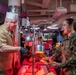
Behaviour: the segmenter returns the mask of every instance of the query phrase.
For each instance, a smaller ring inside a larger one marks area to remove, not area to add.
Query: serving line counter
[[[31,67],[33,67],[32,58],[33,57],[27,58],[24,59],[22,64],[19,70],[17,75],[33,75],[32,71],[33,72],[34,69],[34,75],[63,75],[62,71],[60,70],[62,69],[57,69],[57,70],[53,68],[55,67],[50,66],[49,68],[49,64],[48,66],[44,60],[43,61],[44,55],[40,54],[36,54],[34,57],[34,68]],[[52,60],[51,62],[53,62]]]
[[[25,54],[27,55],[22,56],[22,60],[21,61],[22,63],[20,68],[17,74],[18,75],[33,75],[32,71],[33,72],[34,69],[34,75],[63,75],[63,71],[59,68],[60,69],[55,69],[55,68],[51,66],[49,67],[48,63],[47,65],[46,62],[42,60],[42,59],[46,57],[45,55],[45,51],[44,53],[38,53],[34,52],[34,55],[33,59],[32,58],[32,42],[30,42],[28,43],[27,41],[27,46],[31,47],[29,48],[31,52],[30,54]],[[46,50],[51,48],[48,46],[52,45],[53,41],[51,40],[48,41],[44,42],[44,44],[42,45],[44,45]],[[32,60],[35,59],[34,60],[34,64],[33,64]],[[35,51],[36,49],[36,48],[33,50]],[[23,44],[26,45],[26,43]],[[37,46],[33,46],[35,47],[36,47]],[[51,62],[53,62],[52,60]],[[24,47],[25,47],[25,46],[24,45]],[[33,66],[34,66],[34,67],[33,68]]]

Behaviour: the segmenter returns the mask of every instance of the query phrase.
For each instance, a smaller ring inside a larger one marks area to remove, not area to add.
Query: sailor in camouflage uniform
[[[68,18],[67,20],[66,18],[66,22],[68,23],[68,26],[67,27],[64,25],[66,24],[64,21],[63,24],[63,28],[64,28],[66,27],[67,28],[67,30],[65,29],[64,29],[64,33],[65,31],[70,30],[68,33],[69,38],[69,42],[68,45],[69,45],[68,49],[71,53],[71,56],[67,58],[67,60],[66,61],[61,63],[53,62],[52,65],[53,66],[57,68],[57,67],[66,68],[68,69],[66,73],[66,75],[76,75],[76,21],[74,21],[74,23],[72,18]],[[72,23],[73,21],[73,25]],[[73,31],[73,29],[74,29],[74,30]],[[70,33],[70,31],[71,31],[71,32]]]

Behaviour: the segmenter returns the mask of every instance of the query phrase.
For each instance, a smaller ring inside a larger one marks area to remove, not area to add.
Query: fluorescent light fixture
[[[36,30],[41,29],[39,27],[35,27]],[[32,29],[34,28],[29,28]]]
[[[59,29],[58,24],[51,24],[53,25],[46,27],[49,29]]]
[[[37,27],[35,29],[37,30],[41,28]]]
[[[59,29],[59,27],[48,26],[47,28],[50,29]]]
[[[50,26],[54,27],[58,26],[58,24],[53,24]]]
[[[45,31],[47,31],[46,27],[44,30]]]

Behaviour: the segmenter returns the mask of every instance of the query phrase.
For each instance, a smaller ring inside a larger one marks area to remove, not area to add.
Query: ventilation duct
[[[54,19],[61,17],[60,16],[65,14],[66,12],[67,14],[67,9],[66,8],[62,6],[62,0],[60,0],[60,7],[56,8],[55,12],[53,16]]]

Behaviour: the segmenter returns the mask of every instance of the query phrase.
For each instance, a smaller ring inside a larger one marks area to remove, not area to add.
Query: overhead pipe
[[[62,7],[62,0],[60,0],[60,7]]]
[[[56,9],[58,5],[58,4],[57,0],[56,1]]]
[[[71,0],[71,3],[75,3],[73,2],[75,1]]]

